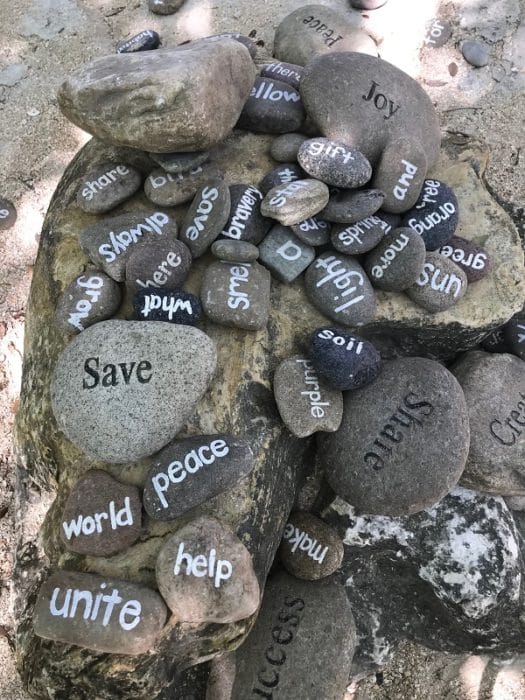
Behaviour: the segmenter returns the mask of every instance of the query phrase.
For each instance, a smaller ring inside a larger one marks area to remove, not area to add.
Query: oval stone
[[[459,266],[465,273],[469,283],[481,279],[488,274],[491,268],[491,264],[490,259],[486,251],[482,246],[458,236],[453,236],[447,243],[438,250],[439,254],[449,258]]]
[[[119,308],[121,301],[121,293],[120,286],[112,279],[102,272],[90,269],[86,274],[77,277],[65,289],[58,301],[55,313],[55,321],[61,330],[70,334],[76,334],[88,327],[100,321],[110,318]]]
[[[328,203],[321,215],[332,222],[349,224],[358,222],[374,214],[380,209],[384,198],[384,193],[376,189],[369,189],[360,191],[338,190],[330,193],[330,198]]]
[[[426,256],[422,272],[414,284],[405,290],[406,294],[416,303],[432,313],[443,311],[455,305],[466,292],[468,283],[466,276],[462,269],[448,258],[443,257],[436,252],[429,252]]]
[[[147,198],[155,204],[162,206],[175,206],[186,202],[193,198],[199,189],[211,180],[222,179],[222,173],[215,163],[206,162],[187,171],[172,174],[161,169],[152,171],[145,180],[144,189]]]
[[[270,270],[273,276],[282,282],[287,284],[292,282],[305,270],[315,257],[314,248],[298,239],[290,228],[278,224],[272,228],[259,246],[259,261]]]
[[[385,236],[380,242],[368,255],[363,266],[373,286],[384,291],[399,292],[405,290],[416,282],[422,272],[426,256],[425,245],[419,234],[408,228],[397,228]]]
[[[272,220],[262,215],[260,208],[260,204],[263,199],[263,194],[255,185],[241,184],[236,184],[229,187],[231,202],[230,213],[221,233],[222,236],[236,240],[244,241],[258,245],[273,224]]]
[[[135,319],[143,321],[160,321],[184,325],[197,325],[202,317],[202,306],[199,298],[192,294],[183,290],[154,290],[142,289],[137,291],[133,299],[134,315]]]
[[[408,136],[393,138],[388,142],[374,170],[373,186],[384,192],[384,200],[382,206],[384,210],[393,213],[402,213],[412,208],[417,203],[426,175],[428,167],[426,154],[419,143],[414,143]]]
[[[0,196],[0,230],[7,230],[11,228],[15,223],[17,218],[17,212],[15,206],[8,200]]]
[[[317,214],[328,203],[329,193],[328,187],[317,179],[303,179],[272,188],[266,195],[261,204],[261,213],[266,216],[274,218],[285,226],[290,226],[301,222]]]
[[[364,155],[355,148],[345,143],[319,137],[304,142],[300,147],[297,154],[298,163],[309,175],[335,187],[350,188],[360,187],[370,180],[372,173],[371,165]]]
[[[305,174],[304,172],[297,163],[283,163],[265,176],[260,182],[259,187],[263,194],[267,194],[269,190],[274,187],[304,178]]]
[[[299,87],[300,80],[302,76],[302,66],[298,65],[279,61],[264,65],[261,71],[261,77],[273,78],[290,85],[295,88]]]
[[[308,512],[296,512],[291,514],[285,527],[281,544],[278,553],[281,561],[288,572],[299,579],[310,580],[317,580],[329,576],[337,570],[341,564],[344,552],[343,544],[335,530],[318,518]]]
[[[138,190],[142,182],[142,177],[140,173],[128,164],[106,162],[97,165],[95,169],[87,174],[80,184],[76,200],[78,205],[83,211],[94,214],[107,212],[128,199]]]
[[[331,223],[317,216],[315,216],[293,225],[292,224],[291,228],[295,235],[303,242],[314,247],[328,244],[330,240]]]
[[[300,147],[308,138],[308,137],[298,133],[286,133],[273,140],[270,149],[270,154],[274,160],[285,163],[297,160],[297,154]]]
[[[258,247],[245,241],[227,240],[218,240],[213,243],[211,247],[211,251],[214,256],[219,259],[228,262],[251,262],[257,260],[259,256],[259,251]]]
[[[180,234],[180,238],[188,247],[194,257],[199,257],[204,254],[209,247],[220,234],[230,215],[231,200],[229,187],[224,181],[216,180],[208,183],[198,190],[185,218]]]
[[[136,53],[134,52],[153,50],[158,48],[161,42],[159,34],[153,30],[148,29],[140,32],[129,39],[120,41],[116,47],[116,52],[119,53]]]
[[[332,246],[338,251],[347,255],[358,255],[367,252],[375,247],[392,228],[390,224],[381,216],[377,214],[361,220],[350,225],[344,225],[334,226],[331,237]]]
[[[422,236],[427,250],[432,251],[436,250],[449,241],[453,236],[458,224],[458,203],[455,195],[451,188],[441,181],[428,179],[423,182],[423,187],[415,206],[404,214],[401,225],[411,227]]]
[[[162,289],[167,290],[179,288],[187,277],[191,266],[192,256],[187,246],[179,239],[171,240],[165,237],[152,241],[146,246],[141,246],[131,253],[126,264],[126,286],[132,295],[142,289]]]
[[[299,92],[289,84],[271,78],[256,78],[254,85],[239,117],[237,127],[254,132],[282,134],[295,131],[301,127],[305,118],[305,114]]]

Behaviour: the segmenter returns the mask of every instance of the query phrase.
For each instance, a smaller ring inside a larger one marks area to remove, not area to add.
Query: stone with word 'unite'
[[[230,213],[221,233],[224,237],[248,242],[257,245],[264,237],[272,225],[272,220],[266,217],[261,213],[260,206],[264,194],[254,185],[242,184],[234,184],[229,187],[231,200]]]
[[[450,187],[438,180],[428,179],[424,181],[422,190],[414,207],[404,214],[401,225],[411,227],[422,236],[427,250],[432,251],[436,250],[449,241],[453,236],[458,224],[458,204],[456,196]]]
[[[450,308],[460,301],[467,289],[468,284],[466,274],[458,265],[448,258],[441,255],[436,252],[429,252],[426,256],[422,271],[414,284],[405,289],[405,293],[417,304],[432,313],[436,313]]]
[[[375,247],[392,228],[380,213],[377,213],[351,224],[346,224],[335,226],[332,231],[331,238],[332,247],[336,250],[347,255],[358,255],[367,252]]]
[[[284,134],[301,128],[305,118],[305,114],[299,92],[289,84],[274,79],[258,77],[255,81],[249,97],[243,108],[236,127],[254,132]]]
[[[260,592],[250,553],[238,537],[216,518],[200,517],[187,524],[166,540],[158,555],[156,567],[156,579],[161,594],[178,621],[193,623],[227,623],[244,619],[255,613],[259,605]]]
[[[194,326],[198,324],[202,317],[202,306],[198,297],[181,289],[175,290],[154,290],[142,289],[137,291],[133,299],[134,319],[144,321],[159,321]]]
[[[464,271],[469,283],[474,282],[486,276],[491,271],[491,262],[487,252],[484,248],[473,241],[470,241],[458,236],[453,236],[445,245],[438,249],[439,254],[449,258],[459,266]]]
[[[187,246],[180,240],[163,237],[152,241],[146,246],[141,246],[131,253],[126,264],[126,288],[133,294],[140,290],[147,290],[154,291],[158,289],[166,290],[179,288],[187,277],[191,266],[192,256]]]
[[[295,88],[299,87],[300,80],[302,76],[302,66],[278,61],[265,65],[261,71],[261,77],[272,78],[288,84]]]
[[[409,228],[396,228],[382,239],[379,243],[366,257],[363,266],[373,286],[384,291],[398,292],[406,289],[415,283],[422,272],[426,257],[425,245],[419,234]]]
[[[315,257],[314,248],[304,243],[288,228],[278,224],[274,226],[259,246],[259,259],[262,264],[269,269],[273,276],[282,282],[289,283],[296,279],[309,265]]]
[[[274,187],[292,182],[304,178],[305,174],[298,164],[293,162],[287,162],[289,163],[284,163],[273,170],[264,177],[259,184],[259,187],[262,193],[265,194]]]
[[[364,155],[351,145],[321,137],[306,140],[299,148],[297,158],[299,165],[312,177],[316,178],[329,185],[344,188],[357,188],[367,183],[373,174],[371,165]]]
[[[110,318],[119,308],[121,301],[121,292],[119,284],[102,272],[95,270],[90,270],[85,274],[81,275],[74,279],[65,289],[58,301],[55,313],[55,321],[61,330],[69,334],[76,334],[88,327],[100,321]]]
[[[299,133],[286,133],[275,138],[270,147],[270,154],[274,160],[284,163],[297,160],[297,154],[300,147],[309,137]]]
[[[83,211],[94,214],[107,212],[128,199],[138,190],[142,182],[142,177],[140,173],[128,164],[105,162],[98,165],[81,180],[76,199],[78,205]]]
[[[208,181],[196,194],[186,214],[180,233],[180,240],[186,244],[194,257],[199,257],[204,254],[219,235],[229,219],[231,204],[231,199],[229,187],[223,180]]]
[[[158,169],[151,172],[146,179],[144,185],[144,191],[148,199],[155,204],[162,206],[174,206],[190,201],[201,187],[211,180],[222,179],[222,173],[216,164],[212,162],[206,162],[187,171],[172,174],[162,169]]]
[[[241,241],[222,239],[213,243],[211,247],[211,251],[214,256],[220,260],[228,262],[251,262],[257,260],[259,256],[259,251],[258,247],[245,241]]]
[[[307,178],[274,187],[269,190],[261,204],[261,211],[264,215],[275,219],[284,226],[290,226],[301,222],[315,215],[325,207],[329,198],[329,191],[326,184],[313,178]]]
[[[336,190],[330,192],[330,198],[328,203],[321,215],[331,222],[349,224],[358,222],[376,213],[381,207],[384,198],[384,194],[381,190],[375,189],[368,189],[356,191],[348,190]]]
[[[142,51],[154,50],[159,46],[161,42],[159,34],[156,31],[148,29],[140,32],[129,39],[120,41],[116,47],[116,53],[132,53]]]
[[[325,220],[317,216],[314,216],[291,226],[291,228],[297,238],[308,245],[315,247],[328,244],[330,240],[331,222]]]
[[[155,162],[160,165],[162,169],[171,174],[184,173],[194,169],[206,162],[210,155],[208,151],[193,151],[191,152],[157,153],[148,153],[149,157]]]
[[[457,483],[465,467],[469,448],[469,425],[467,404],[461,387],[453,375],[438,362],[418,357],[408,357],[385,362],[379,377],[358,391],[345,393],[343,418],[339,431],[318,438],[318,455],[324,467],[327,480],[336,493],[361,512],[394,516],[409,515],[431,507],[447,494]]]

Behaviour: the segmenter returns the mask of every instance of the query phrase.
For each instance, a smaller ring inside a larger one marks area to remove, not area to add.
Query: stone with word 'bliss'
[[[525,316],[521,315],[518,315],[507,322],[503,328],[504,337],[510,352],[525,361]]]
[[[245,241],[230,240],[226,239],[221,239],[213,243],[211,247],[211,251],[214,256],[220,260],[228,262],[251,262],[257,260],[259,256],[259,251],[258,247]]]
[[[432,251],[436,250],[449,241],[453,236],[458,224],[458,204],[456,196],[450,187],[438,180],[428,179],[424,181],[422,190],[414,207],[404,214],[401,225],[411,227],[422,236],[427,250]]]
[[[334,226],[331,237],[332,248],[346,255],[358,255],[367,252],[375,247],[392,228],[380,213],[377,213],[349,225],[345,224]]]
[[[313,216],[326,206],[329,198],[329,191],[327,185],[315,179],[308,178],[273,187],[267,194],[261,204],[261,211],[264,215],[275,219],[285,226],[290,226],[301,222]]]
[[[202,317],[202,306],[198,297],[181,289],[163,290],[154,290],[142,289],[136,292],[133,301],[134,319],[144,321],[159,321],[192,326],[197,325]]]
[[[426,257],[425,245],[419,234],[409,228],[397,228],[385,236],[373,250],[366,257],[363,266],[373,286],[381,290],[394,292],[405,290],[416,282],[422,272]]]
[[[357,188],[367,183],[373,174],[371,165],[364,155],[351,145],[321,137],[306,140],[299,148],[297,158],[299,165],[312,177],[316,178],[329,185],[344,188]]]
[[[116,53],[133,53],[135,52],[153,50],[158,48],[161,42],[159,34],[156,31],[148,29],[140,32],[129,39],[120,41],[116,47]]]
[[[278,552],[281,561],[288,572],[298,578],[306,580],[316,580],[329,576],[337,570],[341,564],[344,552],[343,544],[336,531],[317,517],[308,512],[295,512],[289,516]]]
[[[456,263],[436,252],[429,252],[426,256],[422,271],[414,284],[405,289],[405,293],[417,304],[432,313],[443,311],[450,308],[460,301],[467,289],[468,284],[466,274]]]
[[[164,237],[149,242],[147,246],[141,246],[132,252],[126,264],[126,287],[133,294],[140,290],[151,290],[162,289],[166,290],[179,288],[187,277],[191,266],[192,256],[187,246],[181,240]]]
[[[259,585],[254,572],[251,555],[239,538],[217,519],[208,517],[199,517],[180,529],[165,542],[157,557],[156,574],[159,591],[179,622],[200,623],[226,623],[241,620],[255,613],[259,605]]]
[[[201,187],[211,180],[222,179],[222,173],[214,162],[206,162],[187,171],[172,174],[162,169],[158,169],[151,172],[146,179],[144,185],[144,191],[148,199],[155,204],[162,206],[174,206],[190,201]]]
[[[470,241],[458,236],[453,236],[444,246],[440,247],[438,251],[440,255],[450,258],[454,262],[465,272],[468,282],[474,282],[486,276],[491,269],[491,262],[487,252],[483,247],[472,241]]]
[[[17,217],[17,212],[15,206],[8,200],[0,196],[0,230],[6,230],[11,228],[15,224]]]
[[[180,238],[188,247],[194,257],[199,257],[204,254],[219,235],[229,219],[231,204],[231,199],[229,187],[223,180],[212,180],[203,185],[196,193],[192,203],[187,212],[180,233]]]
[[[299,92],[291,86],[278,80],[267,78],[256,78],[249,97],[243,108],[236,127],[254,132],[282,134],[295,131],[301,127],[305,118],[305,114]]]
[[[289,162],[279,166],[266,175],[260,182],[259,187],[262,193],[265,194],[274,187],[280,185],[292,182],[304,178],[305,174],[304,172],[297,163]]]
[[[297,154],[300,147],[309,137],[299,133],[285,133],[273,140],[270,149],[270,154],[274,160],[284,163],[297,160]]]
[[[300,240],[295,235],[289,228],[278,224],[274,226],[259,246],[259,261],[270,270],[273,276],[282,282],[289,283],[296,279],[309,265],[315,257],[314,248]]]
[[[266,217],[261,213],[260,206],[264,194],[254,185],[242,184],[234,184],[229,187],[231,202],[230,213],[221,233],[222,236],[236,240],[245,241],[257,245],[265,236],[272,224],[272,220]]]
[[[330,240],[331,222],[325,220],[317,216],[313,216],[290,227],[298,239],[307,244],[314,247],[320,246],[328,244]]]
[[[368,189],[355,191],[344,189],[330,192],[330,198],[328,204],[320,214],[331,222],[349,224],[358,222],[374,214],[380,209],[384,198],[384,193],[376,189]]]
[[[142,182],[142,177],[140,173],[128,164],[120,163],[105,162],[98,165],[81,180],[76,199],[78,205],[83,211],[94,214],[107,212],[128,199],[138,190]]]
[[[184,173],[197,168],[208,160],[210,155],[208,151],[193,151],[189,152],[159,153],[148,153],[149,157],[161,167],[162,169],[171,174]]]
[[[55,313],[55,321],[59,328],[67,334],[76,334],[88,327],[100,321],[110,318],[119,308],[121,301],[121,290],[118,284],[104,273],[96,270],[90,270],[85,274],[81,275],[74,279],[65,289],[58,301]]]
[[[384,192],[384,200],[382,206],[384,210],[393,213],[401,213],[410,209],[417,203],[427,172],[427,157],[423,148],[418,142],[414,142],[408,137],[393,138],[388,142],[375,166],[375,174],[372,182],[373,186]]]
[[[265,65],[261,71],[261,77],[272,78],[288,84],[295,88],[299,87],[300,80],[302,76],[302,66],[279,61]]]

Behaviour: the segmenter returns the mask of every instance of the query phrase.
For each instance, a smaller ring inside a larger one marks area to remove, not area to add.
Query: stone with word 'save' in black
[[[55,321],[61,330],[70,334],[76,334],[88,327],[100,321],[108,319],[115,314],[121,304],[121,290],[118,284],[104,273],[96,270],[90,270],[85,274],[81,275],[74,279],[65,289],[58,301],[55,313]]]
[[[259,255],[259,251],[258,247],[245,241],[241,241],[224,239],[221,239],[214,242],[211,247],[211,251],[214,256],[220,260],[228,262],[252,262],[258,259]]]
[[[271,271],[272,275],[282,282],[289,283],[296,279],[308,266],[315,257],[314,248],[300,241],[289,228],[278,224],[272,228],[270,232],[259,245],[259,261]]]
[[[202,317],[202,306],[198,297],[181,289],[175,290],[164,290],[142,289],[136,292],[133,301],[134,319],[144,321],[162,321],[177,324],[194,326],[198,324]]]
[[[329,191],[327,185],[313,178],[307,178],[277,186],[268,191],[261,205],[261,211],[264,215],[275,219],[285,226],[290,226],[301,222],[317,214],[327,204],[329,197]]]
[[[374,214],[380,209],[384,198],[384,193],[377,189],[369,189],[354,191],[345,189],[337,190],[331,191],[329,202],[321,214],[325,218],[331,222],[349,224],[358,222]]]
[[[160,37],[158,33],[153,30],[148,29],[140,32],[129,39],[120,41],[117,45],[116,50],[117,53],[132,53],[142,51],[154,50],[160,46]]]
[[[364,155],[351,145],[321,137],[306,140],[300,147],[297,156],[298,163],[309,175],[322,181],[329,185],[344,188],[357,188],[367,183],[373,174],[371,165]]]
[[[417,304],[433,314],[450,308],[460,301],[467,289],[468,282],[465,272],[455,263],[448,258],[441,255],[436,252],[429,252],[426,256],[422,271],[414,284],[405,289],[406,294]]]
[[[484,248],[476,243],[454,235],[447,243],[438,250],[439,254],[449,258],[459,266],[464,271],[469,283],[474,282],[486,276],[491,269],[491,263],[488,254]]]
[[[249,97],[243,108],[236,127],[254,132],[282,134],[299,130],[305,120],[305,114],[299,92],[289,84],[271,78],[256,78]]]
[[[222,179],[222,173],[215,163],[206,162],[187,171],[172,174],[161,169],[152,171],[145,180],[144,189],[147,198],[155,204],[168,207],[179,205],[192,199],[199,189],[209,181]]]
[[[288,84],[295,88],[299,87],[300,80],[302,76],[302,66],[278,61],[265,65],[261,72],[261,77],[272,78]]]
[[[154,291],[158,289],[170,290],[179,288],[187,277],[191,266],[192,256],[187,246],[181,240],[163,237],[152,241],[146,246],[139,247],[130,255],[126,265],[126,287],[133,294],[141,290],[147,290]]]
[[[293,162],[291,163],[284,163],[276,168],[266,175],[260,183],[259,187],[262,193],[265,194],[274,187],[292,182],[304,178],[305,174],[298,164]]]
[[[225,434],[201,435],[177,441],[165,448],[157,455],[154,466],[150,470],[147,476],[143,494],[144,507],[149,516],[156,520],[170,520],[176,518],[227,489],[251,471],[254,461],[253,451],[246,440]]]
[[[299,133],[286,133],[275,138],[270,147],[270,154],[274,160],[285,163],[297,160],[297,154],[300,147],[309,137]]]
[[[245,241],[257,245],[264,237],[272,225],[272,220],[261,214],[260,205],[263,199],[263,194],[255,185],[235,184],[229,187],[231,201],[230,214],[223,228],[221,235],[227,238]]]
[[[107,212],[128,199],[137,191],[143,181],[140,173],[128,164],[105,162],[98,165],[81,180],[76,199],[78,205],[83,211],[94,214]]]
[[[504,337],[509,349],[509,351],[521,359],[521,360],[525,360],[525,316],[521,315],[518,315],[507,322],[503,328]]]
[[[0,231],[9,229],[15,224],[17,217],[17,212],[15,206],[8,200],[0,196]]]
[[[418,200],[427,172],[427,157],[423,148],[418,142],[411,141],[409,137],[397,137],[389,141],[384,149],[378,162],[375,166],[375,175],[372,181],[373,186],[384,192],[384,199],[382,207],[385,211],[393,213],[402,213],[412,208]]]
[[[155,162],[160,165],[162,169],[171,174],[184,173],[194,169],[206,162],[210,155],[208,151],[192,151],[190,152],[158,153],[148,153],[149,157]]]
[[[191,521],[166,540],[157,557],[156,576],[159,591],[179,622],[199,623],[228,623],[244,619],[255,613],[259,605],[259,585],[254,572],[250,553],[237,536],[217,519],[208,517],[200,517]]]
[[[202,256],[220,234],[230,215],[231,200],[230,191],[227,184],[222,180],[208,181],[196,194],[194,199],[186,214],[180,233],[180,238],[189,248],[194,257]]]
[[[404,214],[401,225],[411,227],[422,236],[427,250],[432,251],[436,250],[448,242],[453,236],[458,224],[458,203],[455,195],[451,188],[441,181],[428,179],[424,181],[422,190],[414,207]]]
[[[390,224],[378,213],[349,225],[340,225],[336,226],[332,229],[331,242],[334,249],[346,255],[358,255],[367,252],[375,247],[392,228]]]
[[[419,234],[409,228],[397,228],[383,238],[379,243],[367,256],[363,266],[373,286],[384,291],[398,292],[406,289],[415,283],[422,272],[426,257],[425,245]]]
[[[434,505],[456,485],[464,469],[469,449],[469,423],[467,406],[463,392],[456,378],[438,362],[418,357],[411,357],[385,362],[379,376],[371,383],[357,391],[344,393],[344,411],[341,426],[335,433],[320,437],[318,455],[324,467],[327,480],[336,493],[363,513],[397,516],[413,514]]]
[[[328,244],[330,240],[331,223],[317,216],[313,216],[290,227],[299,240],[309,245],[314,247]]]

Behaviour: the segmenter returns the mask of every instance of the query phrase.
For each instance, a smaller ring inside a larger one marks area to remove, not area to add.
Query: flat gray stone
[[[77,204],[84,212],[96,214],[109,211],[132,196],[139,188],[142,183],[142,177],[140,173],[129,165],[122,163],[114,163],[106,162],[100,164],[83,178],[79,187],[77,195]]]
[[[175,206],[186,202],[193,198],[197,191],[209,182],[222,179],[222,173],[214,163],[207,162],[190,170],[174,174],[169,173],[162,169],[152,171],[145,180],[144,191],[148,199],[155,204],[163,206]]]
[[[380,209],[384,199],[384,194],[381,190],[375,189],[370,189],[355,191],[342,189],[335,192],[331,191],[329,201],[325,209],[321,212],[321,216],[332,222],[348,224],[356,223],[367,218],[375,213]]]
[[[487,252],[482,246],[458,236],[453,236],[445,245],[439,248],[437,252],[441,255],[449,258],[455,263],[464,271],[469,283],[474,282],[486,276],[491,270],[491,262]]]
[[[373,249],[392,228],[388,222],[378,213],[349,225],[343,224],[338,226],[334,226],[331,236],[331,242],[334,249],[346,255],[359,255]]]
[[[299,148],[297,158],[299,165],[312,177],[316,178],[329,185],[344,188],[357,188],[367,183],[372,175],[372,168],[365,156],[352,146],[342,142],[324,138],[318,137],[305,141]]]
[[[188,247],[195,258],[203,255],[220,233],[228,220],[230,213],[231,202],[230,191],[227,184],[221,180],[213,180],[208,182],[197,192],[193,201],[186,214],[180,233],[180,238]]]
[[[285,527],[281,544],[278,553],[280,559],[286,569],[291,575],[304,580],[317,580],[333,574],[339,567],[342,561],[344,552],[343,544],[336,531],[311,513],[303,512],[296,512],[291,514]]]
[[[306,178],[308,179],[297,180],[284,185],[277,186],[269,190],[261,204],[261,213],[266,216],[274,218],[285,226],[290,226],[301,222],[315,215],[325,207],[329,197],[328,186],[316,179]]]
[[[182,284],[188,275],[192,260],[191,254],[187,246],[181,240],[164,237],[152,241],[146,246],[141,246],[131,253],[126,264],[126,287],[132,295],[141,290],[149,290],[153,291],[157,289],[169,290],[178,289]]]
[[[257,260],[259,256],[259,248],[251,243],[244,241],[223,239],[213,242],[211,247],[211,251],[214,256],[220,260],[228,262],[251,262]]]
[[[17,212],[15,206],[8,200],[0,196],[0,230],[8,230],[13,226],[16,221],[17,217]]]
[[[424,149],[418,142],[414,142],[408,137],[398,137],[390,140],[385,147],[375,168],[375,174],[372,182],[373,186],[385,193],[382,208],[386,211],[392,213],[402,213],[412,208],[418,200],[424,182],[428,167],[427,162],[427,156]]]
[[[304,243],[287,227],[275,225],[259,246],[259,261],[270,270],[273,276],[283,283],[289,283],[296,279],[309,265],[315,257],[314,248]]]
[[[300,147],[308,138],[308,137],[302,134],[292,132],[283,134],[274,139],[270,147],[270,154],[274,160],[284,163],[291,162],[297,160],[297,154]]]
[[[149,157],[160,166],[164,170],[172,174],[183,173],[196,168],[204,163],[208,160],[210,155],[208,151],[194,151],[192,152],[156,153],[148,153]]]
[[[291,228],[297,238],[308,245],[315,247],[328,244],[330,240],[331,222],[325,220],[317,216],[315,216],[293,225],[292,224]]]
[[[118,310],[122,297],[120,287],[115,281],[102,272],[90,269],[86,274],[79,276],[68,285],[59,299],[55,313],[55,322],[61,330],[69,334],[76,334],[88,327],[100,321],[108,319]]]
[[[428,252],[426,256],[421,274],[413,285],[405,289],[405,293],[416,303],[431,313],[435,313],[447,310],[459,302],[467,290],[468,283],[465,272],[450,259],[440,255],[436,252]]]
[[[426,257],[425,245],[419,234],[408,228],[397,228],[385,236],[379,243],[368,255],[363,266],[373,286],[384,291],[397,292],[403,291],[415,283],[422,272]]]

